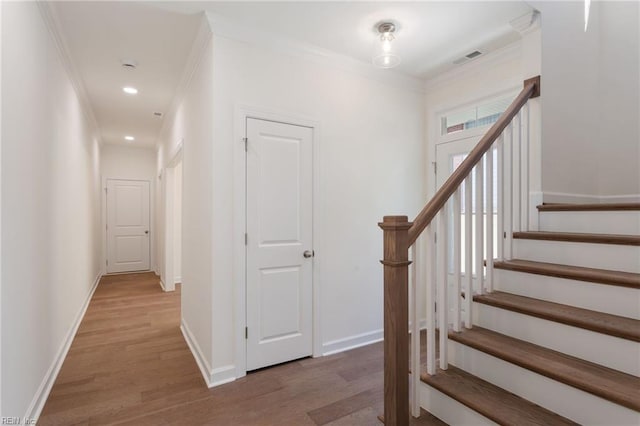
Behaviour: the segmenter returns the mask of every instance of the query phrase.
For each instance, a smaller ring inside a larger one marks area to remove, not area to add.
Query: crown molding
[[[163,117],[163,121],[159,131],[157,140],[156,147],[160,146],[160,139],[172,122],[177,110],[183,99],[190,85],[194,75],[204,55],[206,48],[209,44],[212,38],[213,33],[205,12],[202,12],[199,26],[179,82],[169,107]]]
[[[361,61],[314,45],[278,35],[270,32],[240,25],[216,14],[206,12],[213,34],[222,37],[232,39],[287,55],[334,67],[346,71],[398,88],[421,93],[425,93],[424,80],[393,71],[375,68],[370,63]]]
[[[432,91],[448,84],[453,81],[474,75],[480,72],[487,67],[496,66],[507,61],[519,59],[521,57],[522,43],[520,39],[502,48],[487,54],[470,62],[462,64],[457,67],[436,76],[426,81],[425,86],[426,92]]]
[[[539,28],[540,28],[540,14],[537,10],[533,10],[521,16],[509,22],[513,29],[518,32],[523,36]]]
[[[83,113],[91,126],[93,127],[94,135],[98,139],[98,143],[102,146],[103,142],[102,133],[87,94],[86,87],[69,52],[70,51],[62,33],[59,19],[50,2],[41,0],[37,0],[37,4],[45,24],[57,50],[63,66],[80,102]]]

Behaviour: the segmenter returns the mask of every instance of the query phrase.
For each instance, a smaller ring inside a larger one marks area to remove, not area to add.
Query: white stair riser
[[[523,296],[574,306],[577,307],[636,319],[640,319],[640,290],[636,289],[547,276],[507,270],[495,269],[494,274],[494,289]]]
[[[471,426],[490,425],[495,425],[497,424],[463,404],[422,382],[420,385],[420,406],[424,409],[449,425]]]
[[[604,399],[538,374],[482,352],[450,340],[449,347],[449,359],[450,363],[497,386],[509,391],[567,418],[585,425],[635,425],[640,424],[640,413],[634,411]]]
[[[601,244],[565,242],[559,241],[549,241],[518,239],[513,239],[514,249],[513,258],[535,261],[603,269],[640,273],[640,246],[632,246]]]
[[[640,211],[581,211],[579,212],[543,212],[539,213],[540,231],[566,232],[594,233],[636,235],[640,235]]]
[[[472,308],[474,324],[514,338],[526,341],[611,368],[638,376],[640,375],[640,344],[632,341],[526,315],[499,308],[478,303],[474,303]]]

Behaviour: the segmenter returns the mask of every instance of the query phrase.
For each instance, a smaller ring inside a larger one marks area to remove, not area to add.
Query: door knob
[[[303,254],[304,258],[310,258],[314,256],[314,252],[309,250],[305,250]]]
[[[145,234],[149,234],[149,231],[147,230],[145,230]]]

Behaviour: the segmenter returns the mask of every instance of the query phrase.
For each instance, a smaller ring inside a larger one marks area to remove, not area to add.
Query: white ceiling
[[[418,79],[427,79],[453,67],[453,61],[475,50],[487,53],[511,43],[519,38],[508,22],[531,11],[530,7],[522,1],[500,1],[346,2],[218,2],[214,1],[178,2],[155,1],[151,3],[123,2],[54,2],[53,6],[72,58],[85,85],[105,143],[124,144],[124,134],[137,137],[132,146],[155,146],[162,121],[152,115],[154,111],[167,112],[174,95],[198,28],[200,12],[205,11],[215,16],[215,21],[260,31],[370,63],[375,39],[374,25],[380,21],[390,19],[398,25],[396,44],[403,63],[390,73],[401,73]],[[140,64],[135,71],[123,69],[119,62],[124,59],[135,59]],[[140,90],[138,96],[126,96],[120,88],[130,84]]]
[[[144,4],[127,2],[53,2],[52,6],[61,29],[72,60],[83,82],[101,132],[103,142],[109,144],[124,144],[140,147],[155,147],[163,118],[154,117],[153,112],[166,112],[172,102],[200,22],[197,16],[179,14]],[[139,65],[134,71],[121,67],[121,60],[135,59]],[[121,88],[125,86],[132,86],[140,90],[137,95],[126,95]],[[130,135],[136,138],[134,142],[125,142],[124,135]]]

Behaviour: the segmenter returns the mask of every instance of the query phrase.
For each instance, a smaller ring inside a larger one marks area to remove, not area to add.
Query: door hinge
[[[108,188],[106,187],[103,189],[105,190],[105,194],[109,193],[108,192]]]
[[[246,232],[244,235],[244,240],[245,246],[248,245],[248,235]]]
[[[434,174],[437,174],[437,162],[432,162],[434,169]]]
[[[106,266],[108,266],[108,258],[106,261]]]
[[[434,244],[437,244],[437,232],[434,232]]]
[[[249,151],[248,150],[248,139],[249,138],[245,137],[243,139],[242,137],[245,149],[245,152]]]
[[[248,327],[245,327],[245,339],[248,339]]]

